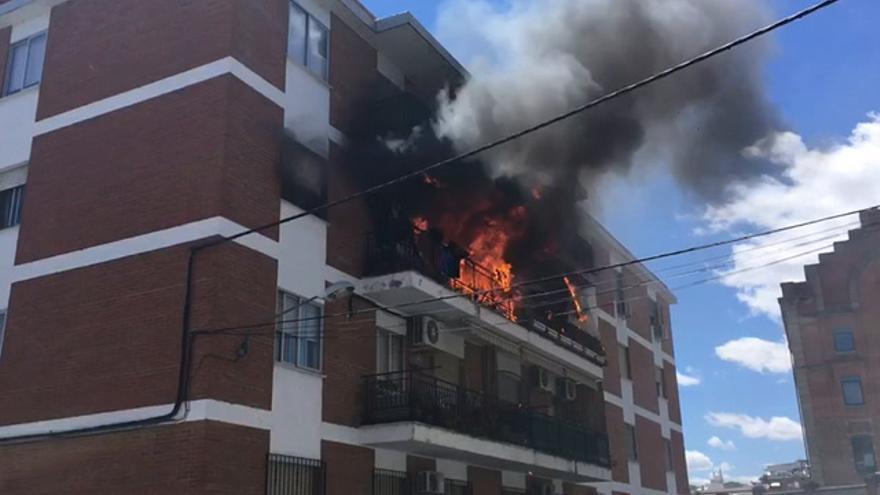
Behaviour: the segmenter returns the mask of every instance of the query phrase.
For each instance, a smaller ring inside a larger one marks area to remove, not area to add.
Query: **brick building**
[[[369,204],[359,200],[221,244],[217,239],[279,220],[360,189],[353,173],[359,161],[346,150],[365,113],[382,103],[378,115],[398,115],[400,100],[430,108],[438,90],[461,83],[465,71],[410,14],[377,19],[355,0],[0,0],[0,300],[5,302],[0,333],[0,494],[182,493],[289,494],[403,494],[417,486],[453,494],[566,493],[641,494],[688,493],[669,313],[674,296],[639,264],[583,278],[568,304],[583,303],[589,316],[549,321],[507,319],[497,305],[462,296],[464,280],[407,261],[407,245],[368,242]],[[599,224],[588,220],[581,238],[596,266],[632,258]],[[354,287],[350,297],[324,300],[328,285],[342,281]]]
[[[874,331],[880,321],[880,309],[875,303],[880,297],[880,214],[876,210],[861,213],[861,227],[851,231],[847,240],[835,243],[833,252],[820,255],[819,262],[805,267],[806,282],[782,284],[783,294],[780,302],[790,349],[792,353],[795,379],[812,479],[822,486],[863,485],[867,474],[877,472],[876,451],[880,425],[880,373],[876,364],[880,358],[880,343]]]

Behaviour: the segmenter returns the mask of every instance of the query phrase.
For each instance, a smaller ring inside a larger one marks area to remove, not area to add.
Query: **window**
[[[468,483],[464,481],[454,480],[450,479],[446,479],[444,484],[445,486],[445,495],[468,495],[470,492],[470,488]]]
[[[666,471],[672,471],[674,470],[672,449],[671,442],[668,438],[662,438],[665,446],[666,460]]]
[[[625,437],[626,441],[627,451],[628,460],[633,461],[638,461],[638,450],[636,438],[636,434],[634,426],[629,424],[625,423]]]
[[[10,48],[3,90],[3,96],[13,94],[32,86],[38,85],[41,81],[46,47],[46,33],[44,32],[13,44]]]
[[[18,186],[4,191],[0,191],[0,230],[18,225],[21,219],[21,208],[24,190],[24,186]]]
[[[3,310],[0,314],[0,356],[2,356],[3,344],[4,344],[5,336],[6,318],[7,320],[6,310]]]
[[[499,371],[497,375],[497,395],[500,400],[512,404],[519,404],[521,401],[521,378],[512,372],[506,371]]]
[[[403,336],[384,330],[380,329],[377,338],[377,374],[389,373],[402,371],[404,367],[403,363],[404,341]]]
[[[851,352],[855,351],[855,344],[853,332],[847,329],[840,329],[835,331],[833,335],[834,341],[834,347],[836,352]]]
[[[325,495],[325,474],[326,466],[322,461],[277,454],[269,454],[266,477],[266,495]]]
[[[300,64],[306,67],[324,80],[328,79],[329,62],[329,30],[316,19],[295,3],[290,3],[288,53],[290,57]]]
[[[842,388],[845,405],[863,405],[864,403],[863,392],[860,377],[844,377],[842,380]]]
[[[322,308],[318,305],[289,293],[279,291],[277,303],[279,318],[277,329],[277,336],[276,357],[278,361],[309,369],[320,369],[321,359],[321,324]]]
[[[667,391],[665,375],[663,371],[663,368],[655,367],[655,380],[657,391],[658,397],[667,398]]]
[[[873,444],[872,437],[868,435],[859,435],[851,438],[851,444],[856,472],[864,474],[876,472],[876,462]]]
[[[616,293],[615,297],[616,305],[616,310],[618,318],[627,318],[629,309],[625,299],[624,275],[622,271],[616,271],[615,274]]]
[[[628,379],[632,380],[632,375],[630,359],[630,352],[628,346],[619,345],[619,351],[620,373],[622,377]]]
[[[651,300],[651,309],[650,322],[652,331],[652,335],[655,340],[662,340],[664,337],[664,331],[662,315],[662,311],[658,302]]]

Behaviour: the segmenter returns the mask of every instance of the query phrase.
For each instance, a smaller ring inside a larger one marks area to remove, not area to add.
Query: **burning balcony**
[[[368,236],[366,247],[367,270],[364,293],[385,305],[405,305],[404,313],[438,314],[440,320],[454,312],[454,293],[462,294],[472,309],[487,309],[504,319],[495,326],[512,331],[517,327],[569,351],[599,367],[604,366],[604,350],[599,340],[587,331],[589,317],[578,291],[589,283],[583,279],[552,280],[540,285],[516,288],[511,266],[490,246],[493,242],[491,237],[479,242],[487,243],[480,257],[445,240],[436,230],[426,229],[417,220],[416,225],[406,224],[393,231],[378,232]],[[455,316],[473,316],[474,311],[463,311]],[[442,298],[438,303],[432,302],[430,298]],[[476,257],[489,264],[480,263]]]
[[[610,462],[607,434],[514,404],[505,403],[494,397],[480,393],[417,371],[407,371],[364,377],[365,404],[363,422],[364,436],[371,445],[404,450],[408,452],[457,458],[499,468],[533,472],[539,475],[564,478],[574,481],[592,481],[608,478]]]

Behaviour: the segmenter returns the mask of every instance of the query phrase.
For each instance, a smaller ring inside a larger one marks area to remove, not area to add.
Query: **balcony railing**
[[[467,258],[467,254],[454,246],[431,240],[429,233],[414,234],[415,228],[405,225],[395,229],[399,232],[367,235],[366,246],[367,276],[379,276],[409,270],[416,271],[468,297],[475,302],[494,310],[507,318],[516,320],[529,330],[534,331],[564,347],[603,366],[604,362],[594,359],[593,354],[604,356],[605,352],[601,342],[593,336],[571,324],[547,321],[539,308],[530,308],[528,313],[517,309],[514,296],[491,270]]]
[[[266,495],[324,495],[326,488],[326,468],[325,463],[319,460],[276,454],[269,454],[267,466]]]
[[[610,461],[607,435],[533,410],[502,402],[495,398],[416,371],[406,371],[364,377],[365,397],[364,424],[381,424],[408,421],[420,422],[476,437],[513,444],[565,458],[609,467]]]

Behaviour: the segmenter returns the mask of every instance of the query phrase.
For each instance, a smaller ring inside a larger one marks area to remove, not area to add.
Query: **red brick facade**
[[[806,267],[806,282],[783,284],[783,297],[780,301],[790,348],[794,357],[794,371],[813,478],[826,486],[862,483],[870,467],[857,468],[853,438],[863,437],[874,450],[875,458],[880,449],[880,431],[875,422],[880,415],[880,374],[872,364],[880,360],[880,344],[875,331],[880,323],[880,307],[875,303],[880,297],[880,223],[880,213],[873,211],[862,214],[862,228],[850,232],[848,241],[835,243],[833,253],[821,254],[819,264]],[[845,404],[842,381],[846,379],[860,379],[864,404]],[[838,348],[834,337],[841,333],[852,335],[854,349]]]
[[[266,456],[269,446],[269,432],[210,421],[200,421],[117,433],[112,435],[92,436],[54,440],[48,449],[46,443],[17,444],[0,448],[0,491],[5,495],[92,495],[96,493],[123,493],[135,495],[173,494],[264,495]]]
[[[373,450],[368,448],[360,447],[327,441],[323,441],[321,457],[327,466],[326,479],[326,495],[370,495],[373,478],[373,470],[375,463]]]
[[[635,426],[639,456],[640,474],[642,486],[655,490],[666,491],[666,451],[661,432],[661,425],[636,414]]]

